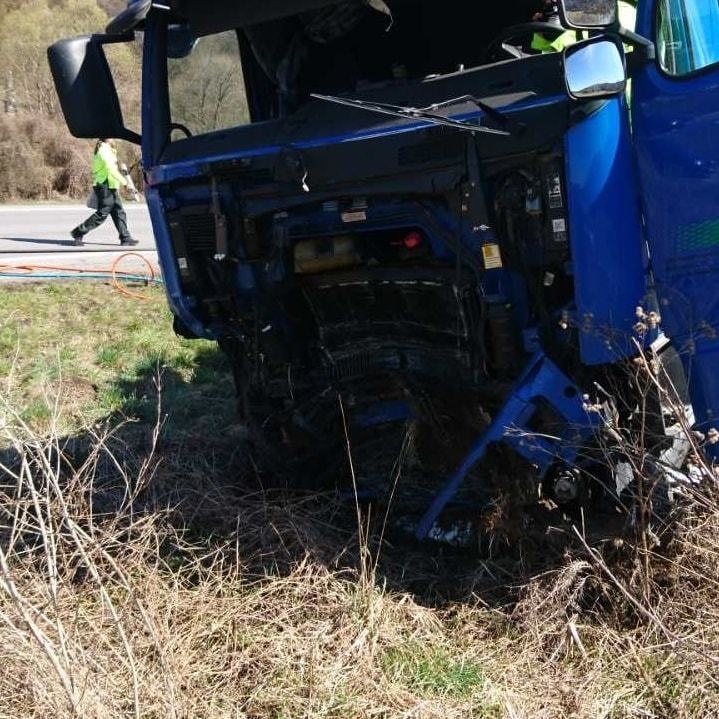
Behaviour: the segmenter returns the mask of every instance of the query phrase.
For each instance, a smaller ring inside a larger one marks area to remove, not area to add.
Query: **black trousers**
[[[122,205],[118,190],[111,189],[104,183],[93,187],[97,200],[98,208],[86,221],[79,225],[72,231],[73,235],[83,236],[103,223],[109,215],[112,219],[121,241],[130,240],[131,236],[128,230],[126,215]]]

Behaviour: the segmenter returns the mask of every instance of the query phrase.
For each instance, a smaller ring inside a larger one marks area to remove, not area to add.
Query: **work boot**
[[[73,244],[76,246],[82,246],[84,245],[83,236],[82,234],[75,232],[77,231],[72,231],[71,236],[73,240]]]
[[[120,246],[133,246],[138,244],[138,241],[131,237],[127,237],[129,238],[122,239],[120,244],[122,245]]]

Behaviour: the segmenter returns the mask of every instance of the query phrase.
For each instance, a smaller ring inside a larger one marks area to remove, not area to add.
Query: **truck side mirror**
[[[566,48],[564,52],[564,68],[567,91],[571,98],[578,100],[610,98],[624,92],[627,84],[627,78],[624,53],[620,41],[605,36],[592,39]]]
[[[559,0],[560,19],[563,26],[573,29],[606,29],[613,28],[618,25],[618,7],[617,0]]]
[[[121,107],[111,72],[103,48],[103,44],[133,40],[133,35],[116,36],[92,35],[59,40],[48,48],[48,59],[55,86],[66,122],[72,135],[79,138],[117,138],[140,144],[140,135],[126,128],[124,124]]]

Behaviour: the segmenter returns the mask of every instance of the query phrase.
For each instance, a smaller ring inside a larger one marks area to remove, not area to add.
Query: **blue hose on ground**
[[[147,296],[123,287],[122,282],[140,282],[146,285],[163,283],[159,272],[145,256],[138,252],[130,251],[117,256],[109,269],[101,268],[69,267],[64,265],[19,263],[15,264],[6,264],[0,263],[0,278],[53,280],[92,279],[109,281],[115,290],[126,296],[142,300],[148,300]],[[140,274],[132,272],[119,272],[118,267],[120,262],[129,257],[134,257],[144,262],[148,269],[148,274]]]
[[[82,272],[84,273],[62,273],[8,272],[0,271],[0,278],[48,279],[113,279],[112,273],[104,273],[100,272],[94,273]],[[121,274],[115,274],[114,278],[120,280],[162,284],[163,280],[160,278],[149,278],[143,275]]]

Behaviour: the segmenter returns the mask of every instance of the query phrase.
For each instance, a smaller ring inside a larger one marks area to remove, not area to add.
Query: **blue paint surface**
[[[719,235],[719,68],[714,68],[690,77],[672,78],[664,75],[654,63],[644,67],[634,80],[633,125],[651,261],[664,328],[682,355],[689,380],[691,396],[698,424],[716,423],[719,418]],[[646,7],[640,16],[641,30],[652,33],[651,18]]]
[[[569,204],[569,227],[582,361],[590,365],[613,362],[632,353],[632,328],[636,321],[635,310],[646,294],[644,261],[641,246],[642,231],[636,178],[626,106],[622,98],[607,103],[599,110],[570,129],[566,139],[566,170]]]
[[[254,158],[275,155],[288,147],[299,151],[353,142],[358,142],[411,133],[431,127],[433,123],[425,121],[407,120],[406,122],[394,123],[383,128],[374,128],[343,135],[322,136],[306,141],[289,143],[285,145],[272,145],[256,147],[238,152],[210,155],[194,160],[183,161],[165,165],[160,164],[153,166],[149,165],[148,180],[150,184],[161,184],[180,179],[195,177],[203,172],[207,162],[219,162]],[[515,103],[508,107],[497,108],[509,117],[516,112],[530,108],[538,108],[566,101],[564,96],[549,96]],[[450,120],[480,122],[485,115],[480,111],[449,115]]]

